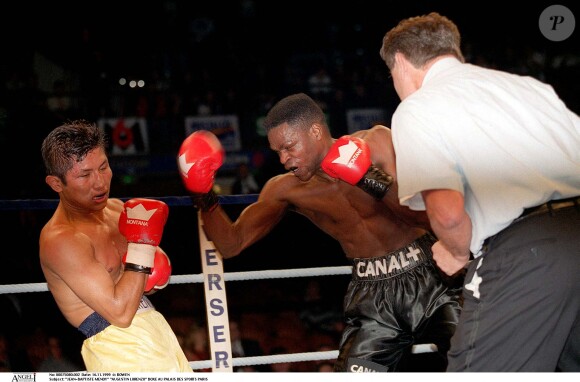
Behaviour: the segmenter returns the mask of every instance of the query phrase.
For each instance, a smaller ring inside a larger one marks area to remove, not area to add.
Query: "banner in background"
[[[128,117],[126,118],[103,118],[98,121],[98,126],[105,132],[108,143],[108,154],[115,155],[137,155],[149,153],[149,140],[147,126],[147,122],[145,118]]]
[[[189,116],[185,118],[185,135],[186,137],[195,131],[200,130],[206,130],[215,134],[218,138],[226,151],[238,151],[242,148],[238,117],[237,115],[216,115],[214,116]]]
[[[380,124],[388,126],[390,125],[390,116],[387,120],[387,110],[380,108],[361,108],[357,109],[349,109],[347,112],[347,124],[349,135],[359,130],[369,129],[374,125]]]

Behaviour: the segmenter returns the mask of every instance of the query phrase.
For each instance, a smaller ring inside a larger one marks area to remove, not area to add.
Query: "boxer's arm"
[[[208,237],[214,244],[224,258],[229,258],[237,255],[243,250],[267,234],[280,220],[287,208],[287,203],[282,201],[283,191],[280,186],[285,183],[273,179],[263,188],[258,201],[246,207],[234,223],[218,204],[219,200],[212,190],[214,179],[217,171],[223,163],[225,152],[218,138],[211,132],[200,130],[191,134],[182,142],[178,155],[178,165],[183,183],[187,190],[191,193],[194,204],[202,214],[203,228]]]
[[[257,201],[247,206],[235,221],[231,220],[224,210],[219,206],[214,211],[202,211],[205,232],[224,258],[230,258],[239,254],[243,250],[268,234],[280,221],[290,206],[283,196],[287,190],[287,186],[283,176],[278,176],[269,180],[264,186]]]
[[[75,316],[84,307],[78,305],[77,298],[84,304],[97,312],[113,325],[121,327],[129,326],[138,308],[145,284],[146,278],[143,274],[132,272],[125,272],[116,285],[103,264],[96,259],[92,241],[88,236],[79,233],[68,226],[48,233],[42,233],[40,241],[40,257],[42,268],[55,299],[64,315],[74,325],[81,318]],[[71,297],[71,291],[76,295]],[[119,268],[121,260],[119,255]]]
[[[372,163],[386,173],[392,176],[393,182],[388,191],[382,200],[394,212],[409,225],[429,230],[431,229],[428,217],[425,211],[415,211],[401,205],[398,198],[398,188],[395,151],[392,141],[391,131],[388,127],[381,125],[376,125],[367,130],[359,130],[351,135],[364,139],[370,150]]]

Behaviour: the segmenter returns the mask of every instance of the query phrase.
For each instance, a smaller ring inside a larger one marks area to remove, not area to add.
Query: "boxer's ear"
[[[52,175],[48,175],[47,177],[46,175],[45,181],[54,191],[58,193],[62,191],[62,181],[56,176]]]
[[[310,133],[318,140],[322,139],[322,129],[321,125],[317,123],[313,123],[310,128]]]

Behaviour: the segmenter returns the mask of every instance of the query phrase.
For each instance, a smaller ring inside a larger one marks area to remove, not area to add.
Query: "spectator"
[[[258,341],[253,339],[243,337],[239,321],[237,320],[230,320],[229,324],[232,353],[233,357],[244,357],[263,356],[264,353],[263,349]],[[251,365],[249,366],[235,367],[233,372],[263,372],[270,371],[268,365]]]
[[[319,363],[317,366],[317,372],[333,372],[333,365],[331,362],[325,361],[326,362]]]
[[[12,339],[9,334],[0,332],[0,372],[14,372],[34,370],[33,366],[28,357],[25,351],[21,350],[16,344],[19,339]]]
[[[194,323],[190,328],[184,340],[183,346],[185,355],[189,361],[202,361],[211,359],[209,344],[208,328],[197,323]],[[207,368],[198,370],[196,371],[207,372],[211,371],[211,368]]]
[[[334,305],[329,297],[323,296],[320,281],[313,279],[307,283],[305,293],[303,299],[303,307],[299,314],[300,318],[307,328],[324,332],[338,338],[344,328],[343,317],[340,305]]]
[[[333,81],[327,70],[324,66],[319,66],[315,72],[309,76],[308,81],[309,92],[313,95],[313,98],[318,98],[326,101],[332,93],[333,89]]]
[[[71,117],[72,109],[72,99],[67,92],[66,86],[64,80],[60,79],[54,81],[53,85],[53,89],[52,93],[48,96],[46,101],[48,109],[56,115],[60,120],[65,121]]]
[[[41,362],[38,368],[38,372],[70,372],[83,370],[85,368],[76,364],[64,355],[60,338],[54,335],[50,335],[47,339],[48,349],[48,357]]]
[[[251,194],[258,193],[260,190],[258,183],[251,172],[248,164],[244,163],[240,163],[237,168],[236,178],[232,185],[232,194]]]
[[[6,337],[3,333],[0,333],[0,372],[7,372],[11,371],[11,364],[9,355],[8,350],[9,347],[7,338]]]

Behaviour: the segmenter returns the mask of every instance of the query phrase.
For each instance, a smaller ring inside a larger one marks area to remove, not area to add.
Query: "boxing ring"
[[[200,252],[203,272],[197,274],[171,275],[169,284],[204,283],[205,304],[211,359],[190,362],[193,371],[212,368],[212,372],[232,372],[235,367],[311,361],[335,360],[338,356],[338,350],[281,354],[247,357],[233,357],[230,340],[226,282],[272,279],[348,275],[352,272],[352,266],[337,266],[236,272],[224,272],[222,259],[212,242],[205,236],[201,214],[197,211]],[[38,199],[34,200],[0,200],[0,210],[54,210],[58,204],[58,199]],[[0,294],[9,294],[39,292],[49,292],[46,282],[34,283],[10,284],[0,285]],[[219,195],[220,205],[236,204],[240,205],[249,204],[257,200],[257,194],[249,195]],[[164,202],[170,207],[192,206],[191,198],[171,195],[170,197],[150,197]],[[438,348],[433,344],[415,344],[412,349],[413,354],[434,352]],[[131,198],[120,198],[126,200]]]

